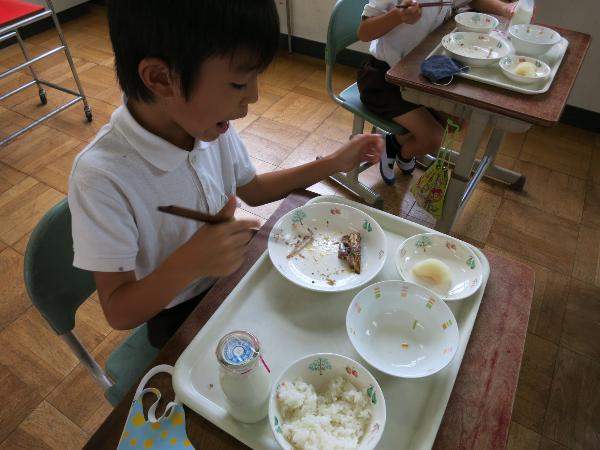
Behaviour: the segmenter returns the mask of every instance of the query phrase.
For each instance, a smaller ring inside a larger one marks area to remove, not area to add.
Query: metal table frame
[[[286,0],[285,7],[286,11],[287,27],[288,53],[292,53],[293,49],[292,48],[292,31],[293,33],[292,27],[293,17],[292,0]]]
[[[412,88],[401,87],[402,97],[410,102],[420,104],[467,120],[468,124],[465,138],[460,153],[451,148],[451,162],[454,166],[447,190],[441,219],[437,221],[435,229],[444,233],[449,233],[456,219],[473,193],[478,183],[485,176],[507,184],[511,189],[521,191],[525,183],[525,177],[521,174],[508,169],[497,166],[494,163],[502,142],[505,132],[524,133],[530,128],[532,124],[495,113],[438,97]],[[492,130],[482,160],[476,159],[477,152],[483,140],[485,132],[488,125]],[[436,159],[430,155],[426,155],[420,160],[421,164],[427,167]]]

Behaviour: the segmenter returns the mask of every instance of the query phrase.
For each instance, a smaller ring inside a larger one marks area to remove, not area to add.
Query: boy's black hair
[[[263,70],[271,63],[277,50],[279,38],[279,20],[274,0],[107,0],[107,7],[110,35],[115,55],[116,72],[121,88],[129,98],[147,102],[153,102],[153,96],[143,83],[138,74],[138,66],[141,60],[147,57],[156,57],[165,61],[175,75],[179,76],[183,95],[188,100],[203,62],[214,56],[230,56],[236,67]]]

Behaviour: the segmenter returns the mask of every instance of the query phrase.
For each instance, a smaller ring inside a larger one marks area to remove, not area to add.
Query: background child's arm
[[[498,15],[505,17],[510,17],[515,4],[512,3],[507,3],[501,0],[472,0],[469,4],[470,7],[478,11]]]
[[[377,39],[386,34],[394,28],[402,23],[413,24],[417,22],[421,16],[421,9],[418,4],[413,0],[404,0],[401,4],[413,4],[410,7],[402,9],[398,8],[394,8],[382,15],[371,17],[364,17],[358,28],[358,36],[361,41],[367,42]]]
[[[102,307],[108,322],[114,329],[131,329],[145,322],[163,310],[168,303],[193,282],[203,277],[211,277],[224,276],[232,273],[239,268],[245,259],[247,244],[251,237],[251,229],[259,226],[259,222],[252,220],[233,220],[221,224],[204,226],[197,231],[192,238],[176,250],[148,276],[137,280],[134,272],[95,272],[96,285]],[[233,195],[221,213],[232,217],[237,203]]]
[[[332,174],[339,172],[346,172],[358,166],[361,162],[366,161],[378,163],[384,145],[382,137],[374,134],[356,136],[335,152],[321,159],[296,167],[257,175],[252,181],[245,185],[237,188],[237,195],[251,206],[256,206],[283,198],[292,191],[296,189],[305,188],[325,179]]]

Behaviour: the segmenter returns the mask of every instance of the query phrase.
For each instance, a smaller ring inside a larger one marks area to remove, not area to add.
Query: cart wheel
[[[509,186],[510,189],[519,192],[523,191],[526,180],[526,177],[522,175],[522,176],[518,177],[520,178]]]
[[[85,115],[88,122],[92,122],[93,118],[93,117],[92,113],[91,108],[86,106],[84,109]]]
[[[40,89],[39,92],[39,96],[40,100],[43,105],[46,105],[47,103],[46,91],[44,89]]]

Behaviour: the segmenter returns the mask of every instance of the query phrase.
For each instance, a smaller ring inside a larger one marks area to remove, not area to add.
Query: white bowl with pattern
[[[347,311],[346,320],[347,333],[356,351],[372,366],[385,373],[396,377],[409,378],[417,378],[429,376],[443,369],[454,358],[459,342],[459,334],[456,320],[451,310],[437,295],[421,286],[404,281],[394,280],[378,282],[365,288],[355,296]]]
[[[507,78],[522,84],[530,84],[547,79],[550,75],[551,71],[550,67],[544,62],[533,57],[517,55],[510,55],[501,59],[499,63],[501,70]],[[534,72],[532,76],[527,76],[516,73],[517,66],[522,63],[531,63],[534,68]]]
[[[473,251],[465,243],[445,235],[434,233],[424,233],[407,238],[399,247],[396,253],[396,266],[401,277],[405,280],[422,286],[434,292],[444,300],[448,301],[464,299],[474,294],[481,286],[483,279],[483,271],[481,263]],[[426,279],[415,275],[412,268],[417,264],[427,259],[436,259],[446,265],[450,273],[450,278],[446,283],[436,284]]]
[[[443,37],[441,43],[444,49],[455,59],[471,67],[481,67],[496,65],[500,59],[510,54],[512,50],[509,44],[503,39],[489,34],[469,32],[453,32]]]
[[[293,450],[292,445],[285,439],[282,428],[283,424],[277,397],[280,386],[284,383],[292,382],[300,377],[305,382],[313,385],[318,395],[325,389],[327,383],[334,378],[339,376],[349,381],[358,389],[367,395],[371,409],[372,416],[365,433],[360,440],[357,450],[371,450],[375,448],[382,436],[386,421],[386,407],[383,393],[377,381],[367,369],[357,362],[345,356],[331,353],[317,353],[301,357],[284,369],[273,386],[269,402],[268,413],[269,424],[276,440],[283,450]]]
[[[545,27],[539,25],[525,24],[517,24],[509,27],[508,34],[517,54],[532,56],[537,56],[542,55],[550,50],[555,45],[561,42],[562,38],[560,34],[551,28]]]
[[[290,281],[309,290],[328,292],[340,292],[356,288],[368,282],[376,276],[383,267],[386,257],[386,237],[380,225],[366,213],[350,206],[334,203],[324,202],[303,206],[289,212],[275,224],[269,236],[268,247],[270,259],[277,270]],[[338,257],[339,244],[342,236],[352,232],[358,232],[361,236],[361,270],[359,274],[352,271],[347,263]],[[313,240],[299,252],[294,252],[299,242],[310,234]]]
[[[472,32],[488,34],[498,26],[499,22],[496,18],[490,15],[476,12],[464,12],[456,15],[454,19],[457,25],[457,30],[460,31]]]

